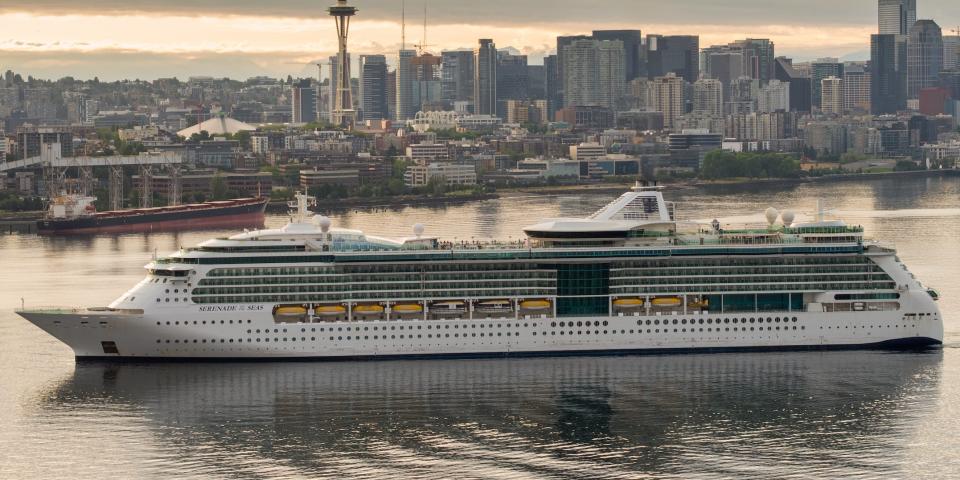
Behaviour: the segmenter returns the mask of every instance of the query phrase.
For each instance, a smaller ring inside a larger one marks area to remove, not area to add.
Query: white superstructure
[[[106,308],[25,310],[18,313],[73,348],[78,357],[227,359],[232,358],[384,358],[404,356],[473,356],[583,354],[749,349],[929,347],[942,343],[943,329],[935,292],[924,287],[898,259],[893,249],[862,240],[862,229],[834,220],[795,225],[792,212],[767,211],[768,224],[759,228],[734,230],[676,221],[673,207],[656,188],[636,187],[587,219],[555,219],[525,228],[525,241],[457,244],[426,236],[418,225],[411,237],[392,239],[367,236],[361,231],[332,228],[329,219],[306,215],[307,197],[300,197],[294,221],[280,229],[252,231],[203,243],[147,264],[148,276]]]

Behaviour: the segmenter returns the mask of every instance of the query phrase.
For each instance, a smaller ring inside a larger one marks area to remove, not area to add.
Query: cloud
[[[333,54],[336,48],[333,26],[322,0],[191,0],[85,0],[3,0],[0,6],[0,66],[40,76],[39,72],[29,71],[41,59],[71,59],[59,71],[49,65],[43,70],[49,76],[80,75],[74,68],[93,73],[103,61],[102,78],[170,76],[161,71],[164,60],[172,71],[205,74],[220,68],[224,75],[241,76],[251,71],[276,76],[294,74],[317,60]],[[428,41],[434,50],[474,47],[478,38],[493,38],[500,47],[514,46],[534,62],[555,48],[556,35],[586,33],[593,29],[639,28],[645,33],[700,34],[702,47],[748,37],[774,39],[778,53],[803,59],[827,56],[862,55],[876,26],[876,0],[807,0],[803,2],[779,0],[688,0],[669,2],[642,0],[487,0],[477,2],[449,1],[428,3]],[[395,0],[351,0],[361,11],[351,25],[350,49],[355,58],[364,53],[394,54],[400,46],[399,2]],[[420,17],[424,0],[407,0],[407,46],[421,41]],[[149,76],[134,59],[126,70],[109,55],[137,54],[149,59]],[[938,9],[947,10],[953,0],[923,0],[921,17]],[[940,22],[946,26],[959,21],[954,7],[952,17]]]

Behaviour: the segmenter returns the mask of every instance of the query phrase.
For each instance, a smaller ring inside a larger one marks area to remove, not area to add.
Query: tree
[[[211,195],[213,200],[225,200],[229,198],[229,194],[226,183],[219,171],[217,172],[211,180]]]

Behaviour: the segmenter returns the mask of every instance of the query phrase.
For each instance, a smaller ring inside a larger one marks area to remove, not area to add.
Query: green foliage
[[[897,171],[909,171],[924,170],[923,166],[909,160],[899,160],[896,164],[894,170]]]
[[[229,194],[226,183],[221,175],[218,171],[211,180],[211,194],[213,200],[225,200],[229,198]]]
[[[14,212],[33,211],[40,211],[46,208],[44,201],[38,197],[24,197],[12,192],[0,191],[0,211]]]
[[[788,155],[773,153],[738,153],[720,150],[716,150],[706,154],[700,173],[701,178],[710,179],[743,178],[793,178],[800,175],[800,166],[797,160]]]

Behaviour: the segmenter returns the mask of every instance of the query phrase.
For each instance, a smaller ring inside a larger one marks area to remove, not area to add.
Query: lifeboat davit
[[[545,310],[551,308],[552,304],[550,301],[546,300],[539,299],[537,300],[527,300],[520,303],[520,308],[527,310]]]
[[[478,309],[489,310],[507,310],[512,309],[512,302],[508,300],[488,300],[486,301],[478,302],[476,305]]]

